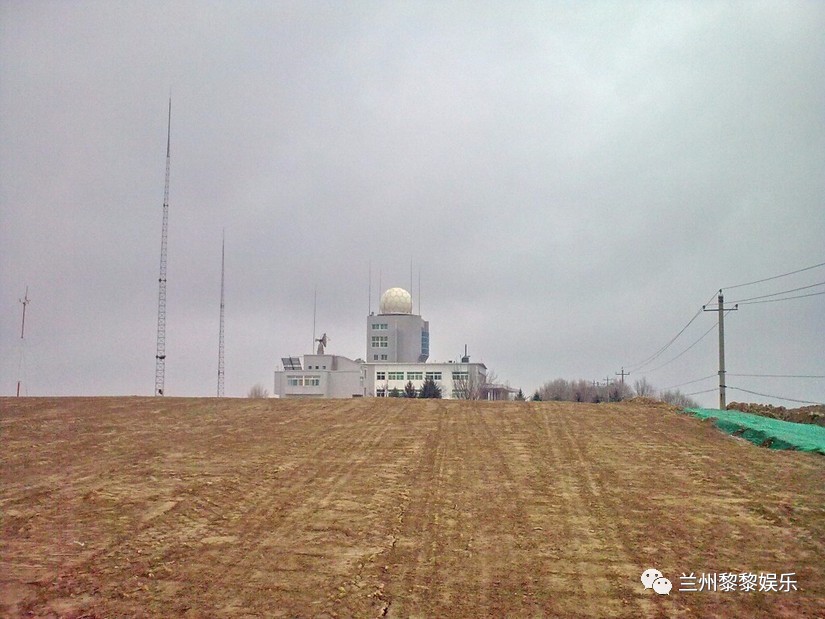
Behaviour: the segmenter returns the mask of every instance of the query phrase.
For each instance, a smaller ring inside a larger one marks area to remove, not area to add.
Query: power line
[[[825,375],[789,375],[767,374],[738,374],[728,373],[728,376],[741,377],[749,377],[772,378],[798,378],[821,379],[825,379]]]
[[[690,350],[695,346],[711,332],[718,324],[718,319],[706,332],[695,341],[691,345],[676,356],[672,358],[668,361],[652,369],[646,371],[645,373],[651,373],[660,369],[664,367],[679,358]],[[733,310],[728,310],[725,315],[729,314]]]
[[[758,304],[764,303],[779,302],[802,298],[817,296],[825,294],[825,292],[815,292],[817,293],[812,293],[777,299],[768,299],[757,301],[752,301],[740,302],[739,304],[743,305]]]
[[[717,391],[717,389],[715,388],[711,388],[711,389],[700,391],[694,392],[687,394],[683,394],[686,396],[690,396],[708,393]]]
[[[777,279],[824,266],[825,266],[825,262],[817,264],[790,272],[750,282],[734,285],[736,286],[729,286],[724,288],[725,290],[729,290]]]
[[[699,310],[677,334],[655,353],[642,362],[638,364],[631,365],[629,369],[638,371],[639,369],[652,362],[664,353],[695,320],[701,314],[702,310]]]
[[[633,371],[637,371],[652,362],[664,353],[687,329],[696,319],[703,312],[704,306],[710,302],[716,294],[715,292],[706,303],[694,315],[682,329],[667,343],[652,355],[641,362],[629,366],[629,370]]]
[[[717,377],[717,374],[712,374],[707,376],[678,384],[674,385],[664,388],[666,390],[672,389],[699,382],[713,378]],[[713,391],[713,389],[710,390]]]
[[[762,299],[781,295],[808,289],[816,287],[825,285],[825,281],[818,283],[774,293],[767,294],[744,299],[730,302],[733,303],[742,303],[758,299]]]
[[[825,405],[821,402],[807,401],[766,394],[756,392],[740,388],[729,386],[726,387],[729,389],[733,389],[739,391],[745,392],[751,394],[775,399],[804,404]]]

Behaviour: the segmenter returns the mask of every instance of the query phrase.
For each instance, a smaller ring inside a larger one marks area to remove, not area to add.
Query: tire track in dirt
[[[468,416],[468,431],[476,431],[478,435],[476,454],[496,472],[486,481],[497,488],[495,501],[488,503],[488,510],[493,518],[498,517],[498,537],[501,541],[498,548],[492,549],[497,563],[495,581],[500,585],[493,589],[489,609],[492,616],[504,609],[508,615],[535,615],[541,612],[543,594],[540,593],[535,573],[536,553],[543,545],[540,533],[541,528],[532,524],[527,508],[534,500],[533,489],[523,484],[525,478],[524,465],[530,459],[524,435],[510,424],[508,418],[500,416],[500,411],[490,410],[488,405],[483,405],[473,417]],[[494,432],[493,423],[497,429],[503,425],[503,431]]]
[[[725,572],[795,571],[801,583],[818,581],[820,558],[825,550],[821,535],[807,535],[794,524],[793,502],[798,499],[786,489],[799,487],[813,471],[810,454],[772,451],[736,441],[709,426],[670,411],[640,410],[613,420],[613,414],[610,410],[612,428],[620,427],[627,438],[644,437],[634,443],[635,460],[627,461],[624,470],[602,465],[596,472],[604,485],[622,489],[608,493],[601,507],[604,520],[616,523],[618,534],[634,554],[639,564],[660,569],[675,585],[671,596],[652,596],[650,602],[662,613],[684,613],[699,609],[709,616],[718,613],[721,606],[718,597],[679,591],[679,575],[691,572]],[[613,433],[602,443],[609,460],[616,460],[622,447],[619,433]],[[779,476],[766,474],[765,463],[773,459],[802,466],[782,466]],[[797,602],[791,595],[779,600],[791,616],[799,614]],[[794,551],[801,539],[807,539],[805,546],[819,549],[807,554]],[[766,496],[773,496],[778,508],[765,514]],[[645,530],[637,522],[656,522],[656,528]],[[786,566],[789,555],[797,557],[795,565]],[[821,504],[825,504],[824,485],[819,493]],[[751,559],[745,563],[736,559],[744,554]],[[669,472],[663,480],[660,470]]]
[[[346,538],[351,537],[344,523],[335,532],[330,525],[308,525],[323,510],[325,520],[346,519],[354,512],[335,508],[333,499],[338,492],[352,481],[369,461],[371,452],[385,437],[388,423],[379,413],[358,419],[367,428],[361,433],[354,433],[346,425],[313,436],[315,448],[290,467],[285,475],[266,473],[270,463],[265,461],[245,479],[241,511],[232,517],[225,531],[236,534],[224,542],[219,535],[215,536],[218,546],[203,548],[207,561],[198,561],[189,572],[219,573],[221,582],[236,589],[236,601],[227,601],[224,590],[221,612],[235,612],[256,603],[262,592],[276,590],[293,595],[290,605],[305,610],[308,602],[315,590],[307,584],[316,582],[320,588],[339,576],[341,569],[335,556],[344,554],[344,547],[353,545]],[[302,590],[295,590],[295,573],[288,580],[294,584],[286,586],[277,577],[280,571],[304,573]],[[356,454],[354,458],[330,458],[331,453]],[[252,575],[249,569],[250,563],[258,567]],[[363,515],[358,509],[355,513],[356,520]],[[328,537],[336,538],[331,544]]]
[[[152,566],[189,561],[182,574],[200,582],[199,573],[214,572],[216,566],[223,566],[225,581],[249,585],[244,579],[245,568],[262,532],[278,528],[272,517],[274,510],[300,504],[300,495],[317,485],[319,478],[326,477],[335,481],[327,494],[348,480],[354,468],[363,463],[363,457],[353,462],[340,461],[332,467],[314,466],[317,461],[327,462],[322,453],[336,448],[344,453],[359,453],[359,443],[364,443],[365,450],[379,442],[386,429],[376,415],[368,421],[368,433],[345,440],[351,434],[343,429],[322,442],[303,459],[304,466],[291,476],[291,481],[284,490],[277,484],[279,472],[272,473],[270,463],[264,459],[253,467],[242,467],[243,481],[229,491],[215,494],[204,482],[201,475],[182,480],[189,489],[180,489],[174,501],[150,519],[104,543],[97,539],[96,550],[73,562],[61,564],[63,574],[88,574],[94,572],[97,564],[134,564],[133,575],[143,581],[153,570]],[[67,592],[88,590],[87,578],[72,581],[59,583]],[[208,562],[198,559],[191,561],[193,553],[200,544],[204,554],[211,556]],[[198,542],[202,537],[219,542],[215,553],[211,543],[204,547]],[[200,588],[181,585],[185,592],[198,593]],[[148,548],[154,548],[154,558],[146,557]],[[275,505],[271,494],[278,494],[280,501]],[[129,587],[138,591],[141,583],[137,582]],[[313,497],[315,506],[324,498]],[[180,491],[185,492],[191,496],[180,496]],[[225,546],[232,550],[227,554]]]
[[[422,616],[504,616],[522,612],[533,614],[538,610],[531,574],[529,520],[508,463],[505,449],[499,445],[481,410],[462,410],[453,403],[440,403],[432,413],[437,417],[437,426],[430,430],[418,464],[409,482],[413,490],[403,521],[394,535],[398,541],[381,561],[385,563],[382,597],[387,605],[386,617]]]
[[[654,617],[657,611],[657,603],[640,588],[635,587],[643,570],[640,558],[622,534],[617,511],[609,498],[610,488],[604,486],[596,472],[596,458],[582,446],[585,437],[598,436],[597,426],[605,421],[600,409],[594,407],[584,410],[558,414],[553,417],[558,443],[558,458],[569,484],[561,493],[567,500],[568,514],[563,517],[569,523],[579,523],[578,531],[571,531],[572,539],[581,536],[581,548],[570,558],[575,566],[575,578],[583,596],[592,601],[597,598],[603,616]],[[630,444],[635,437],[626,434],[620,418],[616,418],[617,423],[612,428],[611,436],[616,440]],[[549,438],[553,433],[546,414],[543,425]],[[598,461],[598,469],[610,468],[611,462],[602,459]],[[574,596],[570,602],[581,602]]]
[[[445,448],[445,415],[443,410],[428,402],[424,412],[418,414],[429,423],[422,424],[418,431],[427,432],[416,461],[409,473],[406,485],[408,490],[391,534],[392,543],[385,551],[376,556],[371,577],[376,583],[374,595],[378,604],[378,615],[384,617],[398,617],[411,616],[410,608],[420,607],[428,596],[433,582],[420,576],[420,566],[430,564],[435,560],[434,553],[439,550],[438,540],[433,539],[425,545],[419,540],[431,537],[435,525],[429,518],[442,494]],[[406,601],[399,605],[400,598]],[[410,534],[411,529],[418,534]]]

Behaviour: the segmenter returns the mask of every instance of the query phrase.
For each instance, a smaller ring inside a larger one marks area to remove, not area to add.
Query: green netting
[[[814,424],[795,423],[733,410],[691,408],[684,411],[702,419],[714,419],[715,426],[729,434],[740,436],[755,444],[775,449],[792,449],[825,454],[825,428]]]

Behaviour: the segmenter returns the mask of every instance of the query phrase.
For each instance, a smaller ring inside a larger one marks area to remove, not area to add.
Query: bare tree
[[[683,394],[678,390],[668,390],[660,393],[658,399],[669,404],[682,408],[698,408],[700,404],[688,396]]]
[[[268,398],[268,391],[259,383],[251,388],[248,393],[246,397],[257,399]]]
[[[620,402],[633,396],[633,391],[629,386],[624,383],[619,382],[611,384],[609,391],[609,398],[611,402]]]
[[[618,402],[632,397],[635,391],[635,396],[657,399],[673,405],[685,408],[694,408],[699,406],[694,400],[678,391],[666,391],[658,394],[653,386],[643,378],[634,382],[634,389],[623,383],[612,383],[606,390],[604,385],[598,386],[591,381],[581,379],[573,381],[568,381],[564,379],[556,379],[546,382],[537,392],[543,401],[602,402],[607,398],[610,402]]]
[[[588,381],[583,379],[580,379],[572,383],[573,396],[573,400],[577,402],[597,402],[601,401],[598,388],[594,385],[592,381]]]
[[[484,381],[486,385],[495,385],[499,382],[499,377],[495,371],[491,369],[487,369],[486,372]]]
[[[569,401],[573,400],[571,387],[569,382],[563,379],[555,379],[544,384],[539,390],[542,400],[547,401]]]
[[[460,371],[453,374],[453,394],[456,399],[475,400],[479,400],[486,397],[486,389],[488,382],[484,374],[470,371]]]
[[[641,397],[654,397],[655,393],[655,388],[644,378],[634,381],[634,389],[636,396]]]

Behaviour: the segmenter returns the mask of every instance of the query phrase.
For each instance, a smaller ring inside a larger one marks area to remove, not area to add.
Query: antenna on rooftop
[[[409,290],[411,297],[411,312],[414,313],[414,307],[412,301],[414,299],[413,274],[413,260],[411,257],[410,264],[410,286]]]
[[[311,353],[316,341],[316,327],[317,305],[317,284],[314,289],[313,306],[313,323],[312,346],[309,353]]]
[[[221,281],[220,302],[219,344],[217,397],[224,397],[224,313],[225,309],[224,296],[224,278],[225,256],[225,230],[222,237]]]
[[[168,112],[167,145],[165,181],[164,191],[162,227],[160,260],[157,331],[156,366],[154,395],[163,397],[165,385],[165,362],[166,354],[165,350],[166,340],[165,332],[166,322],[166,296],[167,246],[169,199],[170,161],[171,109],[171,97],[170,95]]]

